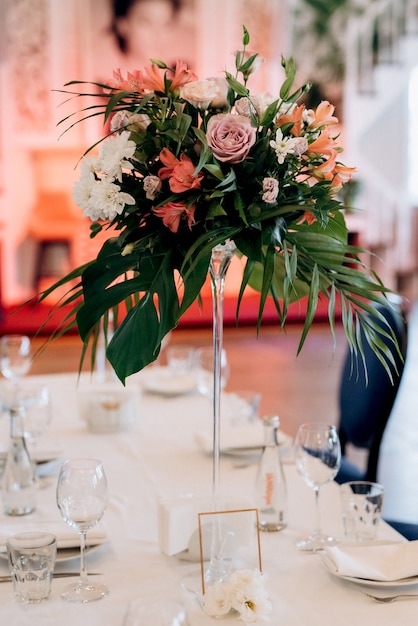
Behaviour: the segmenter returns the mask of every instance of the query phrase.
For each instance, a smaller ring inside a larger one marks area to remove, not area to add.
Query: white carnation
[[[93,188],[96,183],[95,170],[98,161],[93,157],[84,158],[81,163],[81,172],[79,180],[74,185],[72,191],[74,202],[80,207],[84,209],[89,205],[90,200]]]
[[[102,143],[98,160],[98,166],[101,171],[105,173],[106,177],[117,179],[120,183],[122,180],[122,169],[133,170],[133,165],[126,159],[133,159],[136,147],[136,143],[129,139],[130,135],[129,131],[124,131],[119,134],[111,135],[106,141]]]
[[[126,204],[131,205],[135,204],[135,200],[130,194],[120,191],[120,187],[110,179],[105,177],[96,182],[92,190],[89,203],[85,208],[84,214],[94,221],[99,220],[112,220],[116,215],[121,214]]]

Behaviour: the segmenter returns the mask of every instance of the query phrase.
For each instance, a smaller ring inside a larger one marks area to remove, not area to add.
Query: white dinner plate
[[[415,576],[393,581],[379,581],[361,578],[346,576],[339,573],[335,568],[331,562],[323,558],[321,561],[327,570],[333,575],[342,580],[354,583],[361,586],[377,588],[391,588],[391,589],[414,586],[418,585],[418,576]]]
[[[174,375],[172,371],[166,366],[153,366],[142,372],[141,381],[144,391],[151,393],[169,397],[179,396],[190,393],[196,389],[197,385],[196,377],[194,374]]]

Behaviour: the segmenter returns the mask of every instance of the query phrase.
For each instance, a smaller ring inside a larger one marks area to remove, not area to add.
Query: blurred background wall
[[[138,5],[124,21],[122,2],[119,7],[119,22],[129,44],[121,51],[112,33],[113,2],[109,0],[0,0],[0,257],[1,297],[4,304],[13,304],[32,296],[39,285],[39,252],[43,236],[58,239],[44,263],[59,266],[59,273],[91,258],[100,242],[92,242],[80,210],[72,204],[71,189],[80,172],[77,167],[80,156],[100,136],[101,128],[97,120],[80,124],[62,133],[77,117],[60,126],[58,122],[89,102],[71,100],[59,90],[70,80],[106,80],[117,67],[126,70],[144,66],[151,55],[171,61],[182,56],[202,78],[233,69],[233,51],[241,45],[243,23],[251,33],[251,48],[269,59],[251,79],[254,90],[275,92],[282,81],[281,55],[294,55],[299,69],[298,83],[312,80],[311,103],[323,97],[335,101],[346,151],[342,161],[358,167],[358,174],[347,190],[347,218],[357,241],[374,252],[370,259],[390,287],[414,293],[418,265],[416,216],[418,169],[416,154],[417,137],[416,110],[418,100],[417,60],[418,56],[418,0],[185,0],[174,10],[169,0],[139,0],[127,4]]]

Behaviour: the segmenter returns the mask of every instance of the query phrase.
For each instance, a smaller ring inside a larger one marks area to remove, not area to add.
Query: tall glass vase
[[[213,247],[209,271],[211,279],[213,307],[213,395],[213,462],[212,493],[213,503],[215,511],[219,504],[220,490],[220,427],[221,405],[221,381],[223,338],[223,315],[224,287],[225,277],[231,261],[235,248],[234,242],[229,241],[224,244]]]

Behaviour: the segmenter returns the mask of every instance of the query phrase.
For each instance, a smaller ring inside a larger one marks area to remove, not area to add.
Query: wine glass
[[[322,534],[320,524],[319,499],[319,488],[333,479],[339,470],[341,462],[341,447],[337,431],[334,425],[318,424],[302,424],[298,430],[295,442],[295,459],[297,468],[307,484],[315,490],[315,528],[311,535],[299,541],[296,546],[301,550],[312,551],[320,550],[333,543],[333,538]]]
[[[25,335],[12,334],[1,337],[0,344],[0,368],[4,377],[11,381],[14,387],[14,395],[16,399],[19,390],[21,378],[29,371],[31,364],[31,346],[29,337]]]
[[[80,535],[80,577],[78,582],[67,585],[61,595],[65,600],[80,603],[85,603],[105,597],[108,593],[108,589],[104,584],[92,584],[88,578],[85,560],[86,535],[88,530],[98,523],[102,517],[107,505],[107,481],[102,463],[94,459],[81,458],[66,460],[60,471],[57,486],[57,504],[63,518],[68,525],[78,531]]]
[[[23,431],[25,438],[29,442],[30,454],[32,460],[35,483],[38,488],[46,486],[47,481],[41,480],[38,475],[36,470],[37,454],[36,455],[38,439],[45,433],[51,422],[51,407],[49,389],[45,384],[35,384],[23,385],[20,391],[19,399],[24,408]]]

